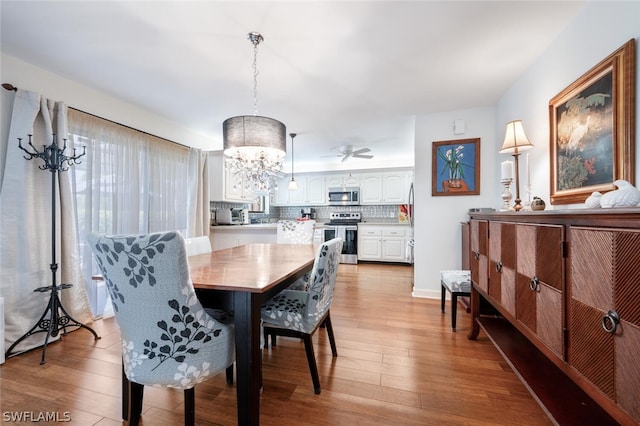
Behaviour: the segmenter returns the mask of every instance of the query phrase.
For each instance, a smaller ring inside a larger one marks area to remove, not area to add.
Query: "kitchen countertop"
[[[211,226],[212,229],[229,230],[277,230],[277,223],[257,223],[255,224],[227,225],[219,225]],[[370,219],[361,221],[356,225],[363,225],[378,226],[382,225],[387,226],[409,226],[409,223],[403,222],[398,222],[397,219]],[[316,228],[323,228],[331,225],[327,222],[317,222],[315,225]]]
[[[403,226],[407,226],[411,225],[407,222],[398,222],[397,219],[371,219],[369,220],[364,220],[359,223],[359,225],[382,225],[386,226],[391,225]]]
[[[277,228],[276,223],[259,223],[257,224],[251,224],[229,225],[212,225],[211,228],[214,229],[222,229],[226,230],[230,229],[237,230],[276,230]]]

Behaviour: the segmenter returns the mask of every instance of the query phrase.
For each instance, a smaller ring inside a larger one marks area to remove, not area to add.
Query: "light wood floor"
[[[412,298],[411,268],[400,265],[361,264],[357,265],[341,265],[337,289],[331,311],[339,357],[332,358],[325,331],[320,329],[314,338],[322,389],[320,396],[314,394],[302,343],[295,339],[279,338],[278,347],[264,351],[264,390],[261,401],[261,425],[550,425],[549,420],[484,334],[476,341],[468,341],[469,315],[462,309],[458,310],[458,332],[451,332],[448,301],[446,315],[440,314],[440,301]],[[120,425],[120,383],[121,365],[118,327],[114,318],[94,322],[93,326],[102,338],[96,342],[86,330],[77,330],[47,348],[47,363],[40,366],[41,349],[8,359],[0,368],[1,424],[8,412],[58,412],[61,417],[67,412],[73,425]],[[199,425],[236,425],[236,403],[235,386],[226,386],[224,373],[196,387],[196,420]],[[146,425],[179,425],[182,421],[182,392],[172,390],[149,388],[145,390],[143,421]]]

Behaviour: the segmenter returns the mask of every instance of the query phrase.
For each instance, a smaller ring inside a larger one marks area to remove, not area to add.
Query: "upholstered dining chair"
[[[208,236],[201,236],[199,237],[185,238],[185,244],[187,256],[199,255],[198,254],[210,253],[212,250],[211,242]]]
[[[179,232],[164,232],[144,235],[110,236],[88,234],[87,239],[94,254],[112,300],[114,313],[121,332],[123,367],[123,418],[129,421],[129,425],[137,425],[140,419],[144,386],[172,387],[184,390],[185,406],[184,417],[185,425],[193,425],[195,418],[194,386],[223,370],[227,369],[227,381],[235,356],[234,330],[232,321],[226,318],[214,318],[203,307],[197,298],[190,277],[184,239]]]
[[[310,285],[307,290],[293,290],[289,288],[282,291],[261,306],[261,317],[263,321],[265,345],[270,335],[272,347],[276,345],[276,335],[302,338],[304,342],[306,354],[312,378],[315,393],[320,394],[321,390],[318,372],[312,341],[312,336],[319,327],[324,326],[327,331],[333,357],[337,357],[337,352],[333,330],[330,317],[330,308],[334,293],[343,239],[335,238],[322,244],[318,249],[315,261],[311,272]]]
[[[306,220],[302,221],[292,220],[279,220],[277,223],[277,243],[280,244],[284,243],[287,244],[311,244],[313,240],[315,220]]]
[[[279,220],[277,223],[277,244],[312,244],[314,235],[315,220],[307,220],[303,221],[291,220]],[[293,283],[289,288],[295,290],[306,290],[309,285],[309,274],[305,274],[305,275]]]

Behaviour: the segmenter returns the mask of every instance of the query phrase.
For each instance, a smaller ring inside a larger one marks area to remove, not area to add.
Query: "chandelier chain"
[[[254,116],[257,116],[258,111],[257,104],[257,95],[258,77],[259,71],[257,65],[258,45],[263,39],[261,35],[252,35],[253,33],[249,35],[249,37],[254,47],[254,57],[252,67],[253,67],[254,87],[253,85]]]

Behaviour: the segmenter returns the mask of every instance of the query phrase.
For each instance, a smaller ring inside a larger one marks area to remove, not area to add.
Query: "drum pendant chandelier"
[[[286,154],[286,126],[278,120],[257,115],[257,53],[258,45],[264,40],[261,34],[252,31],[247,37],[254,47],[254,59],[253,63],[254,77],[254,116],[238,116],[229,118],[223,122],[223,146],[227,164],[234,176],[241,177],[242,184],[245,189],[263,192],[268,191],[276,186],[276,179],[281,172]]]

